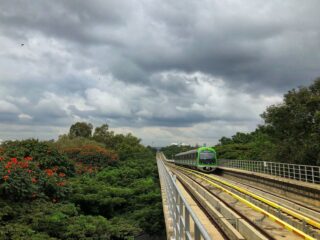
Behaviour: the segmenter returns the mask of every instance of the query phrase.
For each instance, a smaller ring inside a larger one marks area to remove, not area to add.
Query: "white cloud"
[[[27,114],[22,113],[18,115],[19,119],[24,120],[29,120],[33,119],[33,117]]]

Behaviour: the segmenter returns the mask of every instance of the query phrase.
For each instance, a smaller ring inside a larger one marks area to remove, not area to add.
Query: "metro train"
[[[197,169],[204,172],[213,172],[216,168],[218,163],[217,159],[216,152],[214,148],[208,147],[201,147],[196,149],[176,154],[174,158],[174,163],[178,165],[182,165],[187,166],[191,168]]]

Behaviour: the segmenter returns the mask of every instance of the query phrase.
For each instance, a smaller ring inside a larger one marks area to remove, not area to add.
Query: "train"
[[[216,152],[214,148],[210,147],[199,147],[199,148],[184,152],[183,152],[176,154],[173,160],[176,165],[180,165],[187,166],[194,169],[197,169],[204,172],[212,172],[217,168],[218,162]]]

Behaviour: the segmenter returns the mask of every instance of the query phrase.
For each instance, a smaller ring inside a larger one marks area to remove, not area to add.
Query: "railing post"
[[[187,212],[185,208],[184,213],[185,213],[184,217],[185,215],[185,239],[188,239],[190,236],[190,216],[188,210]]]
[[[196,240],[200,240],[201,239],[200,232],[197,225],[195,223],[194,225],[194,239]]]
[[[305,181],[308,182],[307,173],[307,168],[308,167],[304,166],[305,170]]]

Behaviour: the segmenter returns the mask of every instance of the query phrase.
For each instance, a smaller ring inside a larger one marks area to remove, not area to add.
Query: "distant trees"
[[[125,135],[123,134],[117,134],[109,130],[108,124],[103,124],[99,127],[95,128],[92,135],[93,126],[91,123],[81,122],[77,122],[70,127],[69,135],[63,135],[59,137],[58,145],[64,145],[68,143],[72,145],[76,142],[82,146],[84,142],[85,142],[91,145],[90,141],[100,144],[108,149],[114,149],[118,154],[121,161],[130,157],[140,156],[146,153],[146,149],[141,143],[141,139],[138,138],[129,133]],[[147,154],[150,154],[150,151],[147,151]]]
[[[222,137],[219,141],[221,145],[224,145],[232,143],[236,143],[243,144],[248,143],[253,140],[253,134],[249,133],[250,134],[238,132],[230,138],[224,137]]]
[[[197,147],[188,145],[186,146],[171,145],[166,147],[161,148],[161,150],[165,155],[168,159],[172,159],[174,156],[175,155],[181,152],[183,152],[194,149]]]
[[[91,137],[92,133],[93,125],[90,123],[82,122],[78,122],[74,124],[70,127],[69,134],[69,135],[71,138],[78,137],[83,137],[87,138]]]
[[[104,142],[108,136],[109,134],[108,130],[109,128],[108,124],[104,124],[99,127],[96,127],[94,132],[93,137],[94,139],[100,142]]]

